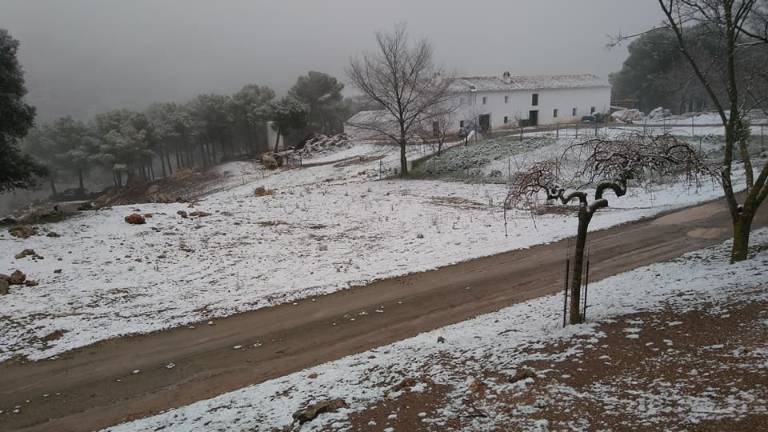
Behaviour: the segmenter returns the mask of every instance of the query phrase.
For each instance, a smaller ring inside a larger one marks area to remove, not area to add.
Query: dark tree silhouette
[[[33,124],[36,109],[25,103],[23,99],[27,92],[24,81],[23,71],[17,59],[17,51],[20,44],[5,30],[0,28],[0,192],[18,188],[26,188],[35,185],[34,176],[47,174],[45,168],[27,155],[21,153],[18,147],[18,141],[25,136]]]

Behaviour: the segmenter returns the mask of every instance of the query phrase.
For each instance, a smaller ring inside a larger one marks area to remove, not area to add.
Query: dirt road
[[[93,430],[207,398],[402,339],[562,289],[564,258],[571,242],[565,241],[474,260],[428,272],[386,280],[317,298],[220,319],[211,325],[205,323],[142,336],[122,338],[97,344],[62,355],[59,359],[23,364],[0,364],[0,430],[51,431],[63,432]],[[592,281],[711,245],[729,237],[729,217],[722,202],[715,202],[651,219],[590,234]],[[768,225],[768,212],[760,212],[753,226],[757,227]]]

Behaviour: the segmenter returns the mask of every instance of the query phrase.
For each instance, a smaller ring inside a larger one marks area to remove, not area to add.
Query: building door
[[[482,114],[484,115],[480,115],[478,121],[481,133],[482,132],[487,132],[491,130],[491,115],[489,114]]]
[[[539,112],[538,110],[534,110],[529,112],[529,126],[538,126],[538,116]]]

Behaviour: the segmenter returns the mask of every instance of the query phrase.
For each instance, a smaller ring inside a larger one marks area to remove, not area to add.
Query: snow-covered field
[[[727,318],[727,305],[742,302],[756,304],[767,301],[768,230],[755,231],[753,239],[760,251],[753,259],[727,266],[729,243],[688,254],[676,260],[652,265],[606,279],[590,286],[589,324],[561,328],[562,297],[558,296],[539,298],[458,324],[420,335],[416,337],[193,404],[152,417],[110,428],[112,432],[156,430],[171,431],[211,430],[244,431],[268,431],[289,426],[295,411],[317,401],[340,398],[349,406],[335,413],[322,415],[313,421],[289,430],[313,431],[326,430],[349,430],[350,417],[383,400],[396,400],[405,396],[406,390],[392,389],[406,378],[414,378],[416,383],[407,391],[424,393],[440,387],[449,392],[431,412],[419,413],[424,430],[454,430],[447,422],[462,418],[463,430],[492,430],[501,423],[515,430],[549,430],[542,413],[547,404],[584,401],[590,397],[606,399],[618,407],[626,403],[633,417],[627,429],[683,430],[704,420],[737,419],[756,414],[768,415],[763,388],[757,387],[719,393],[714,389],[675,391],[680,382],[667,382],[661,375],[648,378],[651,388],[645,392],[633,391],[640,377],[629,377],[629,400],[618,398],[612,386],[601,382],[593,384],[587,394],[582,394],[562,383],[549,390],[558,400],[544,400],[524,397],[535,380],[528,378],[512,383],[507,380],[486,380],[482,385],[488,389],[475,403],[474,408],[485,415],[468,416],[467,397],[477,386],[470,377],[481,377],[491,371],[498,376],[514,376],[526,362],[533,361],[556,364],[580,363],[579,353],[605,343],[606,334],[597,330],[601,324],[623,323],[620,317],[641,312],[674,313],[679,314],[705,307]],[[736,348],[720,357],[744,358],[744,367],[756,368],[756,374],[768,366],[768,351],[764,345],[761,349]],[[518,394],[523,402],[511,407],[494,401],[498,394]],[[630,320],[623,330],[628,340],[637,339],[641,322]],[[394,412],[382,423],[368,425],[371,429],[391,431],[398,414]],[[548,353],[543,348],[565,340],[574,345],[563,352]],[[567,429],[592,430],[583,415],[578,415]],[[675,356],[671,341],[664,341],[663,351]],[[553,374],[552,370],[536,370],[537,378]],[[721,351],[725,344],[701,348]],[[691,368],[684,373],[689,377],[699,374]],[[680,322],[662,322],[661,326],[672,327]],[[676,420],[670,429],[669,415]],[[565,383],[566,376],[556,378]],[[694,341],[682,340],[689,346]]]
[[[504,219],[500,204],[506,195],[504,185],[427,181],[378,180],[380,167],[397,164],[397,149],[363,143],[337,153],[332,158],[365,157],[340,164],[268,172],[247,163],[231,163],[219,169],[230,173],[218,190],[190,207],[186,204],[153,204],[113,207],[42,227],[60,234],[59,238],[36,236],[23,240],[0,234],[0,272],[9,273],[17,268],[41,284],[36,287],[13,287],[0,303],[0,362],[19,355],[38,360],[102,340],[128,334],[148,332],[281,303],[298,298],[336,291],[375,280],[424,270],[569,237],[575,232],[576,219],[563,215],[544,215],[533,220],[528,212],[511,212],[508,238],[504,234]],[[695,188],[683,185],[665,185],[650,193],[636,187],[594,218],[590,229],[597,230],[719,197],[721,189],[710,182]],[[153,214],[144,226],[127,225],[122,219],[133,211]],[[29,247],[45,259],[14,259],[14,255]],[[205,211],[211,216],[180,218],[177,211]],[[253,195],[257,185],[272,190],[274,194],[258,198]],[[415,147],[409,156],[416,157],[428,150]],[[43,338],[54,333],[60,337],[44,342]]]

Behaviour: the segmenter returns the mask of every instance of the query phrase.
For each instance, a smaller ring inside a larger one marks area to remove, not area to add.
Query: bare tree
[[[750,128],[746,117],[751,109],[765,106],[768,96],[765,85],[768,81],[763,62],[758,60],[763,57],[762,52],[768,44],[768,7],[765,0],[658,0],[665,17],[664,26],[674,32],[680,50],[690,65],[696,77],[700,81],[717,112],[725,130],[724,158],[719,175],[732,220],[733,238],[731,262],[747,259],[752,221],[757,211],[768,195],[768,164],[756,171],[751,159],[749,147]],[[694,28],[703,29],[718,37],[717,56],[703,55],[695,46],[696,40],[688,35],[689,29]],[[733,164],[740,162],[744,166],[746,181],[745,195],[740,203],[733,181]]]
[[[449,109],[451,96],[449,89],[452,80],[435,64],[433,48],[427,40],[420,40],[411,46],[405,25],[398,25],[392,33],[376,32],[376,38],[378,51],[374,53],[364,53],[351,60],[347,73],[353,85],[382,109],[391,120],[365,122],[351,125],[359,128],[371,130],[385,136],[399,144],[400,148],[401,176],[406,176],[408,172],[406,149],[409,137],[413,135],[421,123],[427,122],[441,114],[441,105]]]
[[[598,210],[608,207],[609,203],[606,193],[611,191],[617,197],[625,196],[629,181],[644,182],[653,177],[691,181],[701,174],[708,174],[712,172],[694,148],[685,142],[668,135],[653,137],[637,134],[627,134],[613,140],[597,138],[569,146],[560,158],[536,163],[513,175],[504,208],[534,208],[540,196],[544,195],[546,202],[559,201],[562,205],[578,202],[578,225],[572,272],[569,285],[571,299],[569,311],[571,324],[581,323],[583,319],[580,308],[584,255],[589,224]],[[569,180],[566,166],[576,164]],[[567,185],[576,185],[568,192]],[[591,191],[583,189],[591,186]]]

